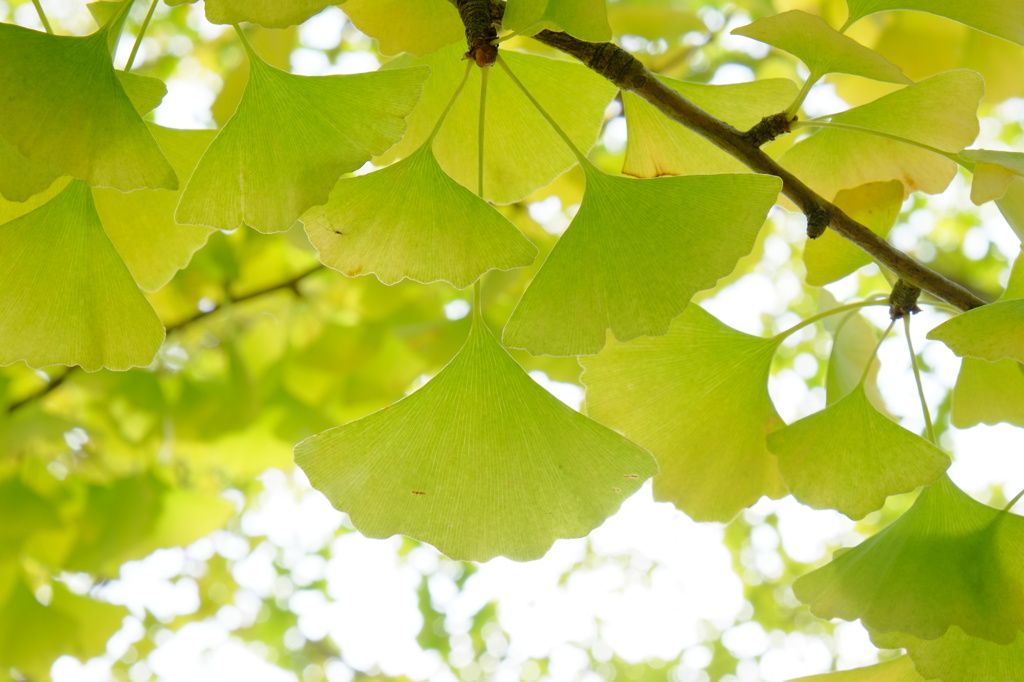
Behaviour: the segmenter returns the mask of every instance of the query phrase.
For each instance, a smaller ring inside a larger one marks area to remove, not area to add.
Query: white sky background
[[[194,611],[200,603],[194,579],[168,579],[197,572],[214,551],[236,561],[232,574],[244,589],[211,620],[159,635],[157,651],[130,669],[133,682],[156,677],[163,682],[290,681],[299,678],[264,661],[269,652],[230,636],[230,631],[253,621],[262,597],[281,596],[299,616],[299,631],[286,634],[285,646],[301,646],[303,639],[330,635],[349,664],[359,669],[447,682],[439,655],[421,651],[415,640],[422,623],[414,592],[422,574],[437,571],[429,581],[433,599],[448,615],[449,632],[466,631],[469,619],[484,603],[498,601],[501,626],[511,641],[492,633],[490,653],[509,657],[497,668],[495,655],[464,663],[500,681],[537,678],[527,659],[550,657],[552,680],[598,680],[585,653],[601,633],[597,658],[614,653],[627,660],[673,659],[689,648],[673,677],[683,682],[708,679],[701,670],[710,660],[701,621],[716,624],[729,651],[750,661],[740,671],[741,682],[776,682],[828,670],[832,653],[823,639],[764,632],[757,623],[731,624],[750,615],[719,524],[697,524],[668,504],[652,502],[649,483],[588,538],[596,555],[629,558],[577,571],[561,586],[560,576],[586,555],[588,539],[558,541],[545,558],[527,564],[498,559],[483,564],[459,594],[449,572],[453,566],[430,547],[416,548],[407,562],[398,556],[399,540],[369,540],[354,532],[336,534],[348,522],[296,473],[267,472],[260,506],[243,515],[242,531],[271,540],[248,556],[248,541],[222,530],[186,549],[165,550],[123,567],[120,579],[102,588],[102,595],[142,616],[144,608],[161,618]],[[791,246],[803,241],[804,219],[775,210],[779,231],[766,242],[766,263],[706,304],[708,310],[733,327],[755,334],[773,333],[797,321],[784,315],[788,301],[801,285],[787,265]],[[777,513],[781,537],[766,525],[754,531],[755,565],[766,575],[779,575],[778,543],[797,561],[818,561],[831,543],[856,544],[855,524],[837,512],[813,511],[788,498],[775,502],[763,500],[745,514],[750,522]],[[950,431],[946,447],[956,454],[950,475],[964,490],[986,500],[991,485],[1003,485],[1007,499],[1024,488],[1024,430],[1003,425]],[[379,65],[370,53],[345,53],[333,64],[319,50],[337,45],[346,21],[340,10],[332,7],[300,27],[301,47],[292,54],[294,72],[310,75],[367,71]],[[159,124],[180,128],[213,127],[210,111],[218,78],[186,57],[155,115]],[[880,349],[882,394],[908,429],[921,431],[923,419],[900,327]],[[941,344],[924,339],[925,332],[944,318],[928,310],[913,319],[914,343],[935,371],[922,377],[932,406],[955,382],[959,360]],[[108,648],[108,655],[83,664],[66,656],[52,669],[56,682],[99,682],[109,679],[110,664],[145,634],[137,617],[129,617]],[[823,407],[823,395],[808,391],[803,380],[817,371],[811,359],[773,378],[769,388],[781,415],[789,422]],[[985,227],[972,229],[964,248],[979,253],[991,240],[1012,260],[1020,244],[992,204],[980,208]],[[834,640],[842,669],[874,663],[876,653],[859,624],[842,624]],[[83,34],[93,27],[76,0],[42,0],[48,14],[70,30]],[[553,233],[563,232],[574,210],[550,199],[531,206],[531,215]],[[898,247],[912,249],[933,218],[924,213],[892,233]],[[805,108],[824,113],[844,106],[828,84],[813,88]],[[552,383],[539,371],[530,374],[567,403],[577,408],[583,395],[577,386]],[[967,185],[960,179],[930,206],[968,206]],[[620,117],[609,124],[603,143],[612,152],[625,145],[625,124]],[[714,84],[751,80],[747,67],[729,65],[716,72]],[[14,22],[41,29],[31,3],[15,11]],[[279,580],[272,562],[278,547],[283,549],[291,580]],[[325,671],[330,682],[348,682],[352,670],[339,662]],[[199,6],[191,15],[205,37],[226,30],[207,23]],[[887,310],[869,307],[864,313],[881,329],[888,325]],[[765,46],[725,34],[735,47],[757,53]],[[779,316],[778,329],[763,330],[763,313]],[[841,298],[855,285],[842,280],[829,288]],[[301,588],[319,579],[327,579],[327,594]],[[453,320],[468,313],[455,302],[444,311]],[[144,41],[136,63],[143,63],[153,46]],[[330,560],[311,554],[330,544]],[[123,62],[132,42],[117,51]],[[751,659],[765,653],[759,666]],[[318,682],[314,673],[302,682]]]

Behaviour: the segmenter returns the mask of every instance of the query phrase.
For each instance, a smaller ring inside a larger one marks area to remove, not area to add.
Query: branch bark
[[[961,285],[950,280],[897,249],[829,201],[822,197],[760,149],[757,140],[700,108],[660,81],[633,55],[612,43],[589,43],[563,33],[544,30],[533,36],[538,41],[572,56],[622,89],[633,92],[653,105],[668,117],[709,140],[756,172],[778,176],[783,182],[783,192],[809,219],[815,228],[825,223],[838,234],[855,244],[905,281],[942,299],[962,310],[966,310],[984,305],[985,301]],[[494,0],[486,0],[490,5],[490,15],[499,20],[504,10],[503,4]],[[449,0],[458,6],[459,0]]]

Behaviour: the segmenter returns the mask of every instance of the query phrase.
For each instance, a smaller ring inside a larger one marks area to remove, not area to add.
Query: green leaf
[[[779,469],[790,492],[800,501],[815,509],[835,509],[855,520],[883,507],[888,496],[908,492],[935,481],[950,465],[949,457],[929,442],[898,425],[874,409],[868,399],[863,386],[858,385],[850,394],[822,410],[770,434],[767,441],[769,449],[779,457]]]
[[[607,17],[606,0],[508,0],[502,22],[503,28],[514,32],[532,35],[542,30],[561,31],[583,40],[593,42],[602,42],[610,40],[612,36]]]
[[[52,663],[61,655],[73,655],[83,660],[104,654],[108,640],[120,627],[128,611],[123,607],[97,601],[71,593],[61,583],[52,583],[52,597],[49,605],[45,606],[38,602],[30,589],[22,580],[18,580],[7,602],[0,607],[5,616],[0,622],[0,665],[5,671],[13,667],[24,675],[40,679],[48,679]]]
[[[123,71],[117,71],[116,75],[125,93],[139,115],[143,116],[159,106],[167,92],[167,86],[160,79]]]
[[[484,198],[495,203],[506,204],[516,202],[545,186],[576,164],[576,158],[529,101],[501,69],[489,69],[484,150]],[[594,145],[602,127],[605,108],[616,93],[616,88],[596,73],[578,63],[503,50],[502,55],[517,76],[563,129],[578,148],[587,151]],[[390,63],[387,68],[424,64],[432,69],[420,102],[408,119],[409,129],[402,141],[375,163],[382,165],[411,154],[425,142],[451,99],[452,85],[460,80],[465,70],[465,44],[456,44],[441,50],[426,58],[401,57]],[[475,192],[478,184],[478,140],[480,109],[480,69],[474,69],[464,91],[448,115],[434,143],[433,152],[444,171],[459,183]]]
[[[794,679],[790,682],[924,682],[923,678],[917,673],[910,658],[906,656],[902,656],[893,660],[870,666]]]
[[[1001,198],[996,200],[996,205],[1018,238],[1024,241],[1024,177],[1015,177],[1010,180],[1007,190]]]
[[[776,47],[798,57],[810,70],[812,79],[830,73],[846,73],[885,82],[908,84],[913,82],[904,75],[901,69],[887,60],[883,56],[835,30],[819,17],[799,10],[793,10],[776,15],[763,17],[750,24],[731,30],[732,34],[745,36]]]
[[[113,68],[106,44],[106,30],[83,37],[71,37],[50,35],[7,24],[0,24],[0,107],[5,113],[0,119],[0,135],[30,161],[49,166],[58,172],[83,179],[90,185],[116,188],[125,192],[143,187],[177,189],[179,181],[133,106]],[[127,79],[139,85],[139,77]]]
[[[666,334],[671,320],[681,313],[696,292],[709,288],[732,271],[739,259],[750,252],[769,209],[774,203],[782,183],[772,175],[732,174],[641,179],[608,175],[589,165],[585,167],[587,187],[578,213],[547,258],[509,319],[503,338],[505,345],[526,350],[533,354],[570,355],[594,354],[604,346],[608,329],[620,342],[641,336]]]
[[[962,362],[952,396],[952,424],[958,428],[967,428],[981,423],[990,424],[1004,422],[1024,427],[1024,364],[1010,360],[1004,360],[994,363],[965,356]]]
[[[393,55],[404,51],[419,56],[425,56],[455,42],[465,40],[465,31],[454,5],[446,0],[345,0],[342,9],[355,26],[378,41],[379,50],[384,54]]]
[[[101,368],[122,369],[150,364],[164,338],[163,327],[104,232],[88,188],[82,181],[74,181],[50,202],[0,227],[0,249],[9,265],[0,272],[0,291],[4,300],[0,308],[0,366],[23,360],[33,367],[76,364],[90,372]]]
[[[927,338],[944,342],[958,356],[976,358],[992,362],[1008,359],[1024,362],[1024,299],[1015,299],[995,302],[960,314],[943,323],[929,332]]]
[[[834,203],[848,215],[867,227],[873,232],[884,238],[895,223],[904,198],[904,186],[898,179],[885,182],[870,183],[846,190],[841,190],[835,195]],[[845,277],[873,260],[868,254],[831,230],[827,230],[819,238],[805,241],[803,259],[807,272],[806,282],[817,287]]]
[[[483,561],[500,554],[519,561],[540,558],[557,538],[586,536],[658,469],[648,453],[617,434],[565,406],[528,377],[478,319],[465,346],[446,368],[412,395],[387,408],[356,421],[309,438],[295,447],[295,458],[312,482],[337,508],[348,513],[357,529],[369,537],[381,538],[400,533],[431,544],[452,558]]]
[[[622,95],[628,131],[626,154],[622,173],[641,177],[653,177],[666,174],[679,175],[742,172],[749,170],[742,163],[710,141],[676,122],[635,94],[625,91]],[[709,113],[741,130],[748,130],[764,117],[784,110],[797,96],[798,87],[789,79],[766,79],[745,83],[725,85],[711,85],[687,82],[658,76],[661,81]]]
[[[363,74],[310,77],[293,75],[269,66],[250,51],[250,81],[236,111],[209,146],[185,188],[175,215],[178,222],[230,230],[246,224],[263,233],[287,230],[308,207],[327,202],[330,191],[342,173],[354,171],[376,154],[382,154],[405,132],[404,118],[415,105],[428,70],[420,68],[383,71]]]
[[[977,149],[969,149],[961,152],[959,156],[975,163],[972,182],[971,199],[977,205],[1004,197],[1013,179],[1024,177],[1024,153]]]
[[[301,23],[329,6],[337,4],[336,0],[205,0],[205,11],[207,19],[213,24],[236,24],[244,22],[256,23],[268,28],[284,28]]]
[[[654,480],[654,495],[657,500],[670,501],[697,521],[727,521],[763,496],[780,497],[786,492],[778,472],[776,457],[766,449],[765,435],[781,424],[767,392],[768,375],[778,339],[754,337],[727,327],[697,305],[690,305],[665,336],[639,339],[626,343],[611,341],[600,355],[579,359],[584,369],[581,379],[586,388],[586,408],[589,416],[619,431],[650,450],[657,459],[661,470]]]
[[[970,635],[1006,645],[1014,641],[1024,626],[1024,518],[978,503],[957,488],[945,475],[923,491],[911,509],[891,525],[851,550],[837,552],[829,564],[797,580],[793,587],[797,598],[810,605],[813,613],[823,618],[860,619],[871,632],[901,632],[925,639],[937,639],[955,624]]]
[[[195,252],[205,244],[211,232],[207,227],[177,224],[174,220],[174,212],[182,191],[160,190],[143,190],[127,193],[106,189],[95,189],[93,193],[96,208],[107,234],[139,286],[146,291],[154,291],[166,285],[176,272],[186,266]],[[189,177],[214,135],[212,130],[176,130],[153,125],[151,131],[179,177]]]
[[[982,76],[971,70],[956,70],[938,74],[866,104],[832,116],[831,123],[853,127],[849,129],[824,128],[795,145],[781,157],[780,162],[825,197],[833,197],[838,191],[873,182],[901,180],[907,194],[917,189],[931,194],[943,191],[956,173],[957,165],[950,159],[920,147],[898,141],[902,139],[929,146],[946,153],[957,153],[973,142],[979,131],[976,110],[984,89]]]
[[[915,10],[927,12],[952,19],[977,29],[1024,46],[1024,5],[1016,0],[987,0],[983,2],[965,2],[961,0],[847,0],[850,16],[847,25],[873,13],[889,10]]]
[[[863,385],[869,401],[881,414],[888,414],[884,401],[877,388],[877,378],[880,365],[875,352],[879,337],[878,330],[857,311],[843,315],[835,315],[823,320],[823,325],[833,338],[826,374],[826,388],[827,404],[831,405],[847,395],[861,384],[864,368],[871,362],[871,368]],[[833,308],[838,305],[826,289],[821,291],[821,311]]]
[[[943,636],[932,640],[922,639],[901,633],[891,633],[883,635],[872,635],[872,640],[877,646],[885,648],[905,648],[919,675],[926,680],[940,679],[944,682],[1005,682],[1009,680],[1024,679],[1024,634],[1020,633],[1012,644],[1003,645],[967,635],[959,628],[953,625]]]
[[[303,218],[310,240],[317,249],[322,262],[350,276],[373,272],[384,284],[392,284],[406,277],[419,282],[447,281],[460,289],[470,285],[489,269],[505,270],[531,265],[538,251],[511,222],[470,191],[447,176],[426,145],[402,161],[370,174],[340,181],[335,187],[327,204],[307,211]]]
[[[0,193],[9,200],[13,202],[23,202],[49,187],[60,174],[45,164],[29,161],[12,145],[0,136]]]

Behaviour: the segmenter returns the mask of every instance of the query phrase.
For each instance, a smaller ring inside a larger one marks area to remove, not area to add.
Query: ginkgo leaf
[[[923,678],[917,673],[911,660],[906,656],[902,656],[893,660],[870,666],[835,672],[798,678],[789,682],[925,682]]]
[[[607,329],[620,341],[667,333],[671,320],[681,313],[696,292],[709,288],[733,270],[738,260],[749,253],[782,184],[773,175],[735,174],[639,179],[606,174],[587,164],[587,186],[580,209],[521,298],[504,331],[503,343],[537,355],[580,355],[597,353],[604,346]]]
[[[512,223],[481,199],[446,175],[426,145],[405,159],[376,172],[340,181],[335,187],[327,204],[307,211],[302,217],[310,240],[317,249],[322,262],[350,276],[373,272],[384,284],[392,284],[406,277],[420,282],[447,281],[461,290],[491,268],[504,270],[530,265],[538,251]]]
[[[971,192],[971,199],[977,205],[1004,197],[1013,179],[1024,177],[1024,153],[978,149],[969,149],[961,152],[961,157],[975,163]]]
[[[519,561],[540,558],[557,538],[582,537],[617,510],[621,503],[658,469],[649,453],[617,434],[569,408],[532,381],[477,318],[463,349],[442,371],[419,390],[395,404],[359,420],[309,438],[296,446],[295,457],[315,488],[324,493],[335,507],[349,514],[355,527],[368,537],[381,538],[400,533],[431,544],[452,558],[483,561],[500,554]]]
[[[763,17],[750,24],[733,29],[732,34],[745,36],[776,47],[798,57],[810,70],[813,78],[830,73],[843,73],[857,75],[880,81],[907,84],[913,82],[903,74],[902,70],[879,54],[834,29],[819,17],[799,10],[792,10],[779,14]]]
[[[195,252],[205,244],[211,232],[209,227],[177,224],[174,220],[174,211],[182,192],[167,190],[143,190],[127,193],[106,189],[94,189],[93,196],[97,211],[107,234],[139,286],[146,291],[154,291],[165,285],[177,271],[186,266]],[[150,130],[178,175],[183,178],[188,178],[215,134],[211,130],[176,130],[153,125]]]
[[[1003,196],[996,200],[996,205],[1018,238],[1024,241],[1024,177],[1012,177]]]
[[[447,0],[344,0],[343,10],[354,25],[364,33],[376,39],[382,54],[393,55],[404,51],[417,56],[424,56],[452,43],[465,40],[465,30],[454,5]],[[396,22],[396,16],[403,18]]]
[[[126,191],[142,188],[178,188],[178,179],[133,106],[113,68],[106,44],[106,29],[81,38],[51,35],[7,24],[0,24],[0,111],[0,136],[32,162],[49,166],[57,172],[84,179],[89,185],[111,187]],[[136,78],[128,78],[137,85],[141,82]]]
[[[13,146],[0,137],[0,193],[9,200],[15,202],[23,202],[49,187],[61,173],[42,163],[29,161]]]
[[[661,470],[654,480],[654,495],[657,500],[670,501],[697,521],[727,521],[763,496],[780,497],[785,494],[775,456],[766,449],[766,434],[781,424],[767,392],[767,383],[777,339],[750,336],[727,327],[697,305],[690,305],[664,336],[619,343],[612,340],[600,355],[579,359],[584,369],[581,379],[586,388],[586,409],[589,416],[619,431],[651,451],[657,459]]]
[[[667,174],[682,175],[739,172],[748,170],[741,162],[705,138],[670,119],[652,105],[633,93],[623,91],[622,96],[628,131],[626,153],[622,173],[641,177],[653,177]],[[799,93],[796,84],[787,79],[767,79],[744,83],[724,85],[711,85],[687,82],[658,76],[661,81],[709,113],[741,130],[746,130],[758,123],[763,117],[783,111]]]
[[[1013,642],[1024,625],[1024,519],[1009,512],[997,510],[977,502],[958,489],[945,474],[921,493],[913,507],[882,531],[852,549],[837,551],[829,564],[795,581],[794,594],[810,606],[813,613],[823,618],[860,619],[871,632],[901,632],[925,639],[937,639],[955,624],[970,635],[1005,644]]]
[[[124,91],[138,114],[143,116],[159,106],[167,92],[167,88],[164,82],[157,78],[124,71],[117,71],[116,75]]]
[[[980,638],[967,636],[959,627],[953,626],[943,636],[931,640],[918,638],[901,633],[873,634],[872,639],[877,646],[885,648],[905,648],[918,674],[925,680],[941,680],[945,682],[1005,682],[1024,679],[1024,633],[1018,633],[1016,640],[1010,644],[999,644]]]
[[[0,249],[6,265],[0,272],[0,291],[4,301],[0,308],[0,366],[24,359],[31,367],[77,364],[89,372],[102,368],[120,369],[148,365],[165,337],[163,327],[104,232],[88,188],[82,181],[74,181],[50,202],[0,227]]]
[[[546,185],[577,163],[575,157],[536,109],[501,69],[489,69],[484,148],[484,199],[504,205],[518,201]],[[605,108],[616,93],[616,88],[594,72],[578,63],[502,50],[502,57],[578,147],[586,152],[595,143],[602,127]],[[413,153],[427,139],[451,98],[451,84],[460,81],[465,69],[465,44],[456,44],[441,50],[426,58],[400,57],[387,66],[429,65],[431,74],[425,85],[422,99],[408,119],[409,129],[403,140],[377,163],[384,164]],[[475,192],[478,180],[478,137],[480,113],[480,68],[470,73],[466,88],[448,115],[434,143],[433,151],[441,166],[449,176]]]
[[[256,23],[268,28],[284,28],[301,23],[329,6],[337,4],[337,0],[239,0],[204,0],[206,18],[213,24],[236,24],[244,22]]]
[[[976,358],[992,362],[1008,359],[1024,362],[1024,299],[1014,299],[995,302],[961,313],[931,330],[928,334],[929,339],[941,341],[959,356]]]
[[[923,148],[898,141],[904,139],[948,153],[957,153],[974,140],[979,130],[976,112],[983,90],[983,80],[978,73],[968,70],[956,70],[938,74],[866,104],[832,116],[831,123],[851,127],[846,129],[825,128],[795,145],[782,156],[780,161],[785,167],[806,180],[812,188],[827,197],[833,197],[839,191],[872,182],[901,180],[907,194],[916,190],[932,193],[942,192],[955,175],[957,167],[955,161]]]
[[[994,424],[1005,422],[1024,427],[1024,364],[1011,360],[1004,360],[994,363],[965,356],[962,361],[952,395],[951,423],[958,428],[967,428],[979,424]]]
[[[266,64],[250,51],[250,80],[236,111],[212,142],[186,185],[176,212],[178,222],[230,230],[246,224],[261,232],[286,231],[309,206],[325,203],[340,174],[357,169],[374,155],[385,152],[405,131],[404,117],[413,109],[428,71],[424,68],[400,69],[361,74],[308,77],[290,74]]]
[[[798,500],[815,509],[835,509],[855,520],[883,507],[887,496],[908,492],[935,481],[950,465],[950,457],[923,438],[903,428],[875,410],[868,399],[863,386],[859,385],[850,394],[822,410],[770,434],[767,441],[769,449],[778,456],[780,471],[789,490]]]
[[[961,0],[846,0],[850,13],[847,25],[873,13],[889,10],[915,10],[927,12],[952,19],[977,29],[1024,46],[1024,5],[1017,0],[987,0],[983,2],[965,2]]]
[[[593,42],[602,42],[611,40],[612,34],[607,20],[606,0],[508,0],[501,26],[510,31],[532,35],[542,30],[562,31],[582,40]]]
[[[838,192],[833,202],[847,214],[880,236],[885,237],[896,221],[904,198],[904,185],[898,179],[885,182],[870,183]],[[827,230],[819,238],[805,241],[803,259],[807,272],[806,282],[817,287],[842,278],[873,261],[868,254],[831,230]]]

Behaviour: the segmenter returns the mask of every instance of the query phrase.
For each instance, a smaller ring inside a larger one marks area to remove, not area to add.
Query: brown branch
[[[985,305],[985,301],[967,289],[925,266],[893,246],[812,190],[803,182],[762,151],[752,137],[703,110],[660,81],[634,55],[611,43],[591,43],[577,39],[567,34],[544,30],[532,37],[571,56],[621,88],[633,92],[653,105],[668,117],[702,136],[758,173],[775,175],[783,181],[783,193],[807,215],[813,233],[823,224],[831,227],[836,233],[854,243],[902,279],[963,310]],[[490,0],[492,18],[499,18],[503,11],[503,4]]]
[[[208,311],[200,311],[189,317],[172,324],[166,325],[165,329],[168,334],[179,330],[222,310],[225,304],[230,305],[240,303],[284,289],[292,289],[298,297],[302,295],[297,286],[303,280],[311,275],[324,269],[324,265],[318,264],[289,279],[248,293],[236,296],[229,296],[225,302]],[[22,398],[7,406],[6,411],[10,415],[20,408],[44,397],[65,383],[69,377],[81,369],[77,366],[71,366],[64,372],[43,386],[37,391]]]

